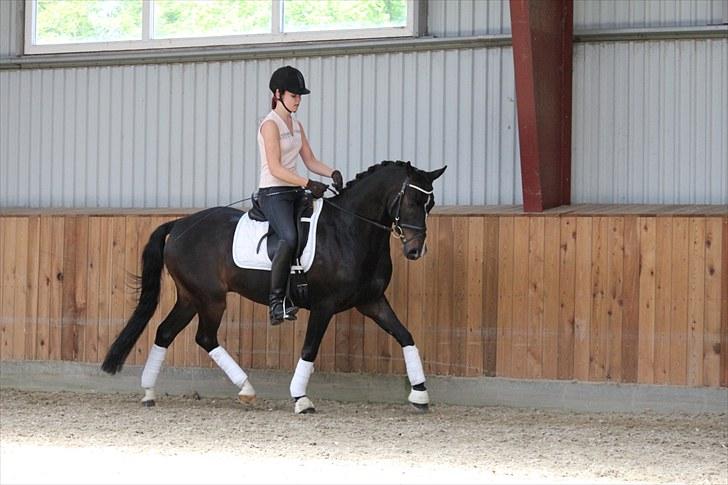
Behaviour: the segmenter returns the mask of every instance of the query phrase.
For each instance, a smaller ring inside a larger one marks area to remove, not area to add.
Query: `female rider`
[[[262,120],[257,136],[261,159],[261,171],[258,198],[261,209],[265,214],[271,227],[280,238],[272,263],[269,308],[271,325],[278,325],[284,320],[296,320],[297,307],[286,304],[286,291],[292,260],[297,247],[297,231],[294,216],[297,206],[305,201],[304,188],[316,198],[322,197],[328,186],[323,183],[303,177],[296,172],[296,161],[300,155],[306,167],[312,172],[332,179],[332,185],[340,190],[343,185],[342,174],[317,159],[313,153],[305,134],[302,124],[291,115],[298,110],[303,95],[310,94],[300,71],[290,66],[285,66],[276,70],[271,76],[269,87],[273,94],[272,111]]]

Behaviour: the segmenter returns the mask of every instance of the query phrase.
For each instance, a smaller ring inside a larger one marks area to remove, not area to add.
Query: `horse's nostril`
[[[410,259],[417,259],[419,256],[419,249],[413,248],[414,249],[410,249],[407,253],[407,257]]]

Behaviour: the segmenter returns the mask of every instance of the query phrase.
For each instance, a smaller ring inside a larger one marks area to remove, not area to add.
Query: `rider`
[[[280,238],[272,263],[269,302],[270,323],[277,326],[284,320],[295,320],[296,307],[287,306],[285,301],[286,291],[292,260],[297,247],[297,231],[294,217],[296,206],[304,202],[305,194],[304,187],[316,198],[321,198],[328,186],[321,182],[303,177],[297,173],[296,164],[299,154],[308,169],[312,172],[332,179],[334,187],[341,189],[343,182],[341,173],[315,158],[301,123],[291,115],[298,111],[303,95],[310,94],[300,71],[288,65],[276,70],[271,76],[269,87],[273,94],[271,111],[261,122],[257,136],[261,159],[261,171],[258,195],[259,204],[271,227]]]

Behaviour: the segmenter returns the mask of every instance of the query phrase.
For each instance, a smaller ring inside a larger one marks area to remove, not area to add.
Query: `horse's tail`
[[[155,311],[158,304],[161,287],[161,275],[164,263],[163,258],[166,237],[169,233],[175,221],[171,221],[159,226],[151,235],[143,251],[142,260],[141,292],[139,298],[138,304],[125,326],[112,344],[101,366],[102,370],[112,375],[120,371],[131,350],[144,330]]]

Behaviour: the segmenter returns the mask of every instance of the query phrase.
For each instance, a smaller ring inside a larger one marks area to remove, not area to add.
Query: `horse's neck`
[[[387,202],[393,196],[391,188],[383,189],[381,183],[375,183],[378,181],[365,179],[360,181],[357,185],[345,191],[336,201],[342,206],[358,215],[388,226],[392,223],[391,219],[387,211]]]

